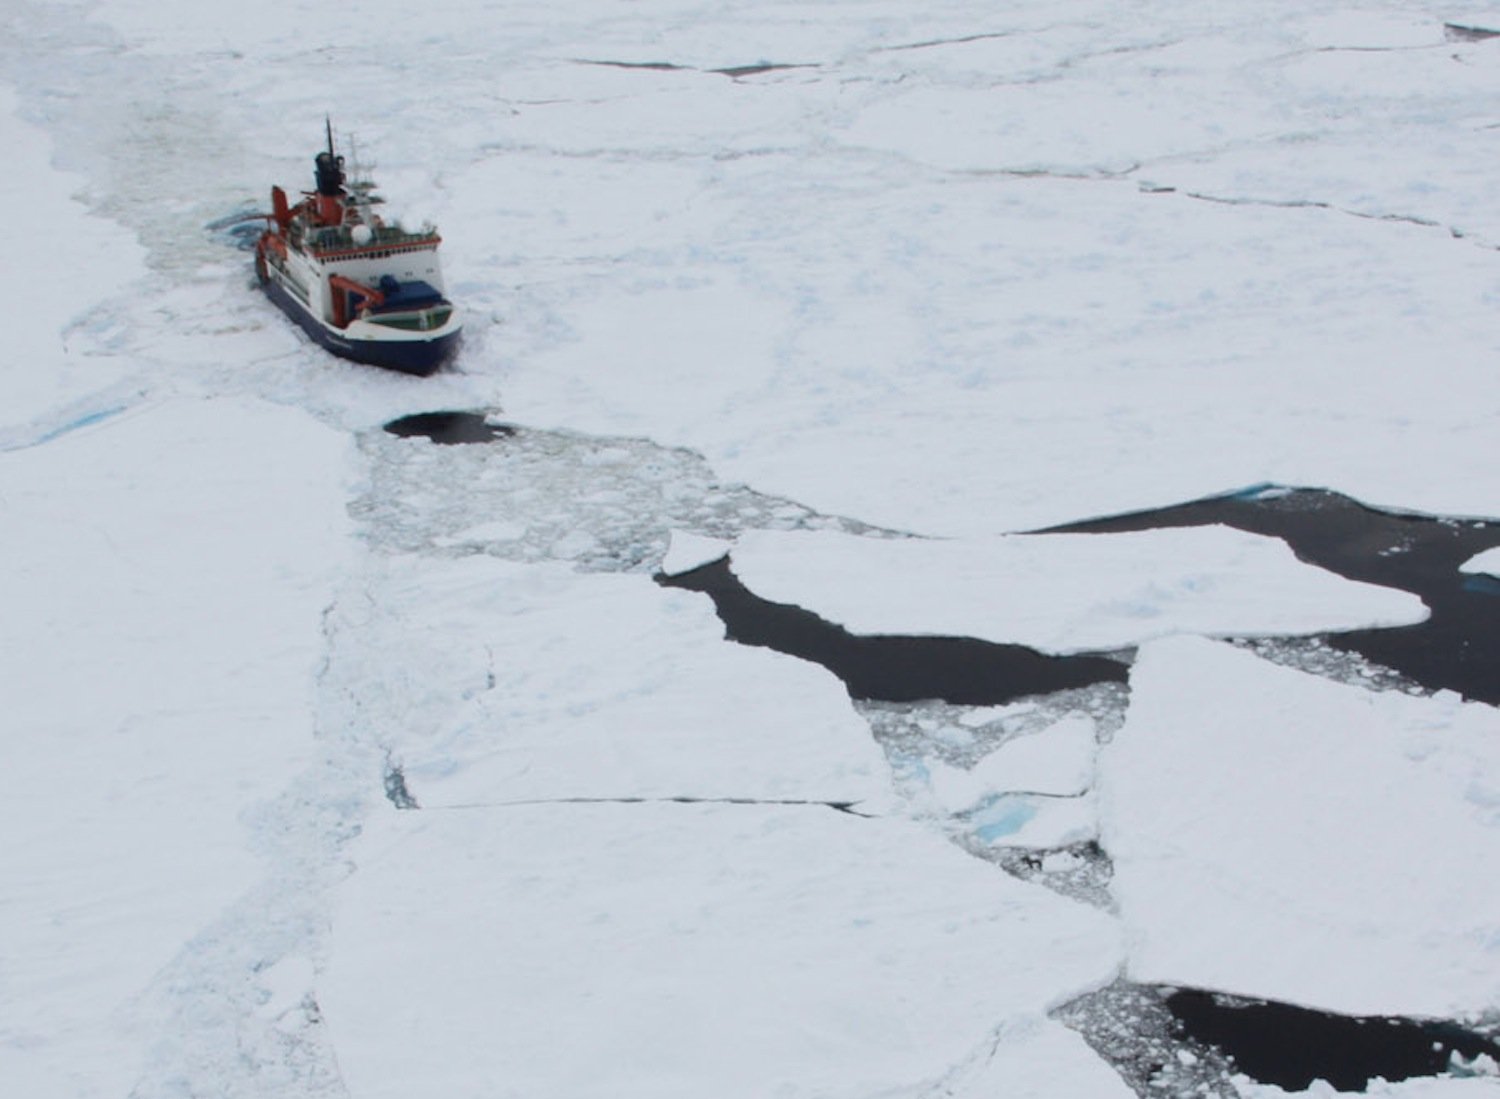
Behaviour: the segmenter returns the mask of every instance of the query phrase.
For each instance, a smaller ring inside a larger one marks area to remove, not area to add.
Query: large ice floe
[[[366,677],[369,662],[377,660],[383,685],[373,690],[356,680],[358,721],[403,772],[409,792],[424,808],[570,799],[749,798],[870,803],[877,812],[890,797],[886,763],[835,680],[812,665],[770,651],[726,646],[711,607],[700,597],[656,587],[637,575],[581,574],[557,565],[525,565],[478,555],[443,561],[404,556],[392,558],[363,581],[372,598],[341,610],[338,621],[359,638],[339,646],[333,674]]]
[[[1019,1034],[1047,1026],[1043,1016],[1061,991],[1106,979],[1117,963],[1115,931],[1108,917],[997,874],[937,836],[900,820],[870,820],[813,807],[649,804],[641,805],[537,805],[480,811],[391,813],[360,840],[359,863],[335,913],[333,950],[321,993],[351,1089],[372,1099],[436,1087],[451,1095],[700,1096],[707,1087],[725,1097],[917,1095]],[[1049,1044],[1052,1081],[1092,1081],[1102,1075],[1087,1048],[1059,1037]]]
[[[1419,598],[1384,587],[1353,582],[1297,561],[1283,541],[1219,527],[1104,535],[1052,534],[945,540],[859,538],[831,532],[749,532],[738,541],[731,554],[732,570],[761,598],[803,606],[858,633],[963,636],[1021,644],[1056,653],[1123,648],[1179,632],[1221,636],[1312,633],[1363,626],[1394,626],[1422,621],[1426,612]]]
[[[1125,726],[1101,755],[1102,838],[1116,865],[1113,886],[1129,941],[1128,973],[1138,980],[1203,987],[1357,1014],[1409,1014],[1447,1018],[1490,1009],[1500,994],[1500,923],[1487,870],[1500,855],[1500,718],[1492,707],[1463,703],[1454,695],[1378,694],[1270,664],[1226,644],[1180,637],[1144,647],[1132,672],[1132,699]]]
[[[52,168],[53,150],[46,134],[17,116],[17,95],[0,84],[0,142],[7,151],[7,170],[0,174],[0,208],[13,212],[6,229],[9,261],[0,265],[0,316],[7,318],[7,343],[0,369],[6,399],[0,415],[0,449],[4,449],[20,426],[35,418],[47,417],[49,431],[65,430],[75,420],[112,413],[121,406],[120,396],[79,404],[87,394],[121,382],[132,370],[127,363],[88,353],[89,341],[77,338],[75,327],[88,324],[88,313],[100,299],[115,295],[140,274],[142,252],[130,233],[113,221],[91,216],[87,206],[70,197],[83,180]],[[47,262],[31,262],[37,256],[47,256]]]
[[[295,903],[254,901],[234,911],[265,877],[285,821],[263,832],[257,825],[281,816],[270,805],[317,763],[311,706],[323,642],[318,616],[331,599],[349,548],[342,510],[350,443],[300,412],[263,404],[177,401],[144,408],[38,447],[0,456],[0,495],[5,513],[4,568],[0,570],[0,691],[6,700],[6,771],[14,786],[0,804],[6,903],[0,1005],[0,1072],[14,1094],[126,1095],[148,1068],[141,1029],[164,1038],[182,1028],[213,1030],[219,1010],[195,1009],[195,1023],[179,1021],[173,988],[197,987],[213,1002],[235,1003],[238,991],[215,985],[214,962],[295,938]]]
[[[358,866],[340,893],[320,995],[349,1085],[362,1096],[400,1095],[435,1085],[454,1095],[607,1095],[860,1096],[887,1089],[932,1087],[966,1066],[982,1067],[1005,1034],[1050,1032],[1045,1013],[1060,997],[1108,979],[1119,962],[1115,924],[1108,916],[1007,878],[896,811],[883,758],[831,676],[778,653],[724,645],[706,600],[625,578],[468,557],[445,564],[400,557],[365,582],[371,600],[352,603],[328,677],[365,676],[378,658],[390,691],[361,692],[347,703],[401,771],[401,805],[375,817],[350,851]],[[1099,1074],[1086,1048],[1057,1034],[1047,1046],[1065,1054],[1053,1067],[1065,1079]]]

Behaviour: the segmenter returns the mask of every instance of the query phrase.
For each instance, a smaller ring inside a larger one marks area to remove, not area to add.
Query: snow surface
[[[6,902],[0,966],[6,980],[0,1002],[0,1075],[16,1094],[124,1095],[135,1086],[149,1042],[138,1037],[176,1024],[157,1015],[162,986],[189,981],[198,955],[210,955],[238,900],[270,872],[267,804],[317,761],[313,730],[314,676],[323,656],[318,614],[331,600],[346,555],[347,440],[293,409],[253,403],[175,401],[157,405],[0,460],[6,531],[0,580],[0,695],[6,699],[6,759],[13,790],[0,804]]]
[[[374,598],[343,625],[354,637],[335,654],[334,676],[348,672],[366,731],[402,769],[410,792],[424,808],[576,798],[732,798],[867,802],[877,810],[889,802],[889,772],[883,757],[837,681],[815,666],[768,650],[724,645],[722,625],[702,596],[659,588],[635,576],[577,573],[563,567],[514,564],[482,555],[442,561],[395,557],[362,582]],[[378,693],[360,685],[376,664],[384,665]]]
[[[897,820],[863,820],[815,807],[645,806],[526,806],[502,811],[388,815],[362,841],[361,867],[345,888],[333,931],[336,943],[322,997],[352,1092],[366,1097],[398,1096],[433,1088],[452,1095],[699,1096],[707,1080],[725,1097],[916,1094],[995,1045],[995,1028],[1038,1022],[1059,988],[1106,981],[1117,963],[1114,922],[1099,913],[1008,879],[938,837]],[[1074,1044],[1059,1068],[1090,1078],[1092,1054]]]
[[[0,174],[0,207],[13,213],[7,220],[7,262],[0,265],[0,314],[7,320],[8,346],[0,367],[6,399],[0,417],[0,449],[17,426],[55,411],[72,414],[74,421],[112,414],[122,404],[118,396],[78,408],[72,403],[122,380],[132,370],[129,364],[105,354],[90,354],[86,344],[73,338],[75,325],[86,323],[98,300],[118,293],[140,273],[141,249],[120,225],[93,215],[71,196],[80,181],[53,168],[47,135],[17,117],[17,95],[9,88],[0,85],[0,139],[8,158],[7,170]],[[22,257],[47,256],[45,263],[24,262]],[[71,425],[66,419],[54,431]]]
[[[1252,654],[1202,639],[1180,638],[1147,645],[1132,671],[1132,699],[1124,728],[1101,754],[1102,840],[1116,861],[1113,889],[1131,940],[1128,973],[1139,980],[1219,989],[1349,1013],[1447,1017],[1484,1010],[1500,996],[1500,927],[1488,868],[1500,854],[1500,713],[1445,692],[1434,697],[1379,694],[1268,663]]]
[[[1020,1099],[1045,1099],[1063,1094],[1060,1089],[1066,1087],[1070,1095],[1088,1096],[1092,1099],[1126,1099],[1133,1094],[1120,1078],[1096,1060],[1091,1064],[1081,1056],[1082,1038],[1051,1020],[1030,1019],[1008,1027],[998,1034],[993,1056],[973,1069],[960,1074],[948,1084],[954,1099],[983,1099],[987,1096],[1003,1095]],[[1077,1064],[1064,1081],[1051,1066]]]
[[[1420,622],[1428,615],[1420,598],[1391,589],[1352,582],[1296,560],[1286,543],[1220,526],[1115,534],[1057,534],[947,540],[857,538],[833,532],[747,531],[732,551],[731,568],[750,590],[771,601],[801,605],[857,633],[965,636],[1022,644],[1053,653],[1117,649],[1176,633],[1219,635],[1290,634]]]
[[[1415,513],[1500,516],[1497,269],[1500,76],[1495,41],[1447,41],[1444,23],[1494,19],[1425,0],[1312,10],[1283,0],[1253,4],[849,0],[815,7],[649,0],[632,6],[465,0],[346,9],[296,0],[227,7],[176,0],[22,0],[0,18],[0,132],[6,148],[7,263],[1,264],[0,673],[12,791],[0,808],[0,1080],[20,1095],[361,1099],[385,1094],[546,1095],[1116,1096],[1127,1090],[1096,1053],[1045,1013],[1120,972],[1379,1011],[1500,1010],[1495,944],[1493,709],[1321,681],[1190,635],[1284,635],[1420,619],[1414,599],[1328,577],[1269,540],[1214,530],[1074,540],[1012,533],[1267,483],[1318,486]],[[302,189],[329,109],[374,160],[393,213],[442,226],[449,286],[469,317],[459,368],[427,380],[353,368],[314,349],[258,294],[226,220],[262,208],[271,183]],[[1067,701],[1063,723],[1043,705],[856,709],[822,669],[727,643],[705,597],[658,589],[649,577],[704,563],[724,545],[752,589],[868,630],[956,633],[1064,650],[1145,644],[1130,688]],[[445,447],[381,435],[385,420],[438,409],[492,409],[518,431],[489,447]],[[1060,847],[1098,837],[1118,863],[1113,884],[1066,897],[995,866],[1021,848],[1060,880],[1088,861]],[[1494,1078],[1408,1082],[1375,1093],[1425,1098],[1497,1093]]]

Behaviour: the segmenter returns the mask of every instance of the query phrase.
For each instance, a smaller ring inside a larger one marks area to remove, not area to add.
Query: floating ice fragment
[[[959,748],[967,748],[974,744],[975,737],[973,732],[970,728],[960,725],[945,725],[932,734],[934,739],[946,744]]]
[[[1056,874],[1070,872],[1080,869],[1087,861],[1074,851],[1063,850],[1049,853],[1042,858],[1041,869],[1045,874]]]
[[[721,559],[728,554],[732,546],[730,542],[673,529],[670,534],[670,545],[663,561],[661,571],[668,576],[676,576]]]
[[[1020,831],[1036,814],[1036,809],[1029,799],[1008,796],[998,798],[974,815],[975,835],[985,843],[993,843],[1000,839],[1009,837]]]
[[[1096,743],[1093,722],[1084,716],[1073,716],[1044,731],[1011,740],[967,769],[936,763],[931,770],[931,784],[935,798],[951,812],[961,812],[979,803],[983,798],[998,793],[1027,792],[1061,796],[1081,795],[1091,784]]]
[[[1461,565],[1460,570],[1467,573],[1477,573],[1500,577],[1500,547],[1495,547],[1478,554]]]
[[[759,598],[802,607],[857,634],[962,637],[1028,646],[1049,654],[1107,651],[1178,633],[1235,636],[1317,633],[1330,630],[1414,624],[1429,617],[1425,604],[1411,593],[1349,580],[1297,560],[1285,541],[1218,526],[1102,534],[1045,534],[945,540],[869,538],[831,532],[748,530],[733,547],[734,574]]]
[[[478,543],[513,541],[523,537],[527,530],[526,526],[509,520],[497,520],[468,527],[451,536],[440,536],[433,539],[435,545],[445,547]]]
[[[1014,794],[1003,794],[975,811],[969,820],[974,838],[987,845],[1052,850],[1091,840],[1098,834],[1095,803],[1091,797],[1056,798]]]
[[[1454,1075],[1464,1077],[1487,1076],[1500,1076],[1500,1063],[1495,1058],[1485,1054],[1478,1054],[1472,1059],[1466,1058],[1455,1049],[1450,1056],[1450,1070]]]
[[[973,708],[958,718],[959,723],[970,728],[977,728],[1007,718],[1022,717],[1037,709],[1034,703],[1027,702],[1000,706]]]

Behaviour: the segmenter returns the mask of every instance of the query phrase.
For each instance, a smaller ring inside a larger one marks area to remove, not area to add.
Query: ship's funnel
[[[328,151],[317,154],[315,161],[315,171],[317,190],[320,195],[329,196],[337,196],[341,194],[345,178],[343,168],[344,158]]]

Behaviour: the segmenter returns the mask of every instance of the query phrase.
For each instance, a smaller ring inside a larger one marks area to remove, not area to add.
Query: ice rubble
[[[1466,1078],[1411,1079],[1399,1082],[1372,1080],[1363,1094],[1374,1099],[1491,1099],[1500,1094],[1500,1082],[1492,1077],[1477,1077]],[[1338,1091],[1321,1080],[1304,1091],[1290,1092],[1272,1085],[1260,1085],[1242,1078],[1236,1081],[1238,1095],[1245,1099],[1336,1099],[1348,1093]]]
[[[1092,785],[1096,744],[1094,723],[1083,716],[1068,717],[1040,733],[1010,740],[966,769],[939,762],[929,766],[929,783],[940,802],[954,812],[972,807],[985,796],[998,791],[1027,791],[1062,797],[1081,795]]]
[[[1092,793],[1097,746],[1095,722],[1085,716],[1072,713],[1042,731],[1012,738],[965,769],[937,759],[921,765],[926,789],[916,802],[919,808],[946,818],[951,832],[967,842],[981,846],[1053,850],[1097,839],[1097,810]]]
[[[1227,635],[1290,634],[1419,622],[1427,615],[1423,602],[1408,593],[1349,581],[1296,560],[1284,542],[1218,526],[1117,534],[1059,534],[940,540],[858,538],[833,532],[746,532],[732,549],[732,569],[761,598],[802,606],[861,634],[915,634],[974,637],[1060,653],[1121,648],[1176,633]]]

